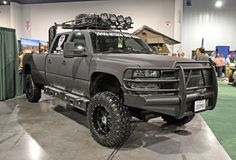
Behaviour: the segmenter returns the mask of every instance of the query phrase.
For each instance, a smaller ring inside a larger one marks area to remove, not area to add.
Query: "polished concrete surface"
[[[43,96],[40,103],[32,104],[28,102],[24,96],[9,100],[0,103],[0,160],[113,160],[188,160],[226,160],[231,159],[224,150],[200,115],[197,115],[193,121],[184,127],[167,126],[162,122],[160,118],[155,119],[147,123],[136,121],[133,122],[133,133],[126,143],[122,146],[114,149],[109,149],[101,146],[94,141],[90,135],[89,130],[87,126],[85,114],[74,108],[72,108],[61,102],[47,96]]]

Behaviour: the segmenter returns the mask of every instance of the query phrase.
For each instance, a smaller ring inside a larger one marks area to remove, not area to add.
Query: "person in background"
[[[180,58],[182,57],[181,52],[177,52],[177,57],[181,57]]]
[[[220,77],[222,76],[223,60],[219,53],[217,53],[217,55],[215,59],[215,65],[217,73],[217,76]]]
[[[178,53],[177,57],[181,58],[185,58],[185,53],[183,52],[178,52]]]
[[[24,57],[26,54],[27,53],[20,52],[18,57],[19,63],[19,68],[18,69],[20,74],[21,74],[24,68],[22,67],[24,67],[23,62]]]
[[[230,66],[231,62],[231,54],[228,54],[228,55],[225,61],[226,65],[226,66]]]
[[[225,69],[226,65],[226,61],[224,56],[225,55],[221,54],[221,57],[223,61],[221,62],[223,62],[222,69],[222,73],[224,77],[226,74]]]
[[[206,55],[205,57],[204,51],[205,53],[205,49],[203,48],[197,48],[196,50],[196,54],[193,58],[194,60],[199,61],[209,61],[208,57]]]
[[[212,52],[209,58],[210,63],[214,66],[215,66],[215,61],[216,53],[214,52]]]
[[[174,57],[177,57],[177,54],[176,53],[172,53],[173,58]]]
[[[230,69],[231,59],[231,55],[233,54],[228,54],[228,55],[225,62],[226,65],[225,70],[226,77],[229,77],[230,73]]]
[[[203,54],[208,58],[209,61],[209,54],[207,53]]]

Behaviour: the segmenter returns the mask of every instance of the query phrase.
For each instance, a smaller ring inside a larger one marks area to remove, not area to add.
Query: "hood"
[[[152,54],[121,54],[117,53],[119,54],[103,54],[99,55],[99,58],[108,60],[125,62],[128,63],[136,65],[142,67],[166,67],[170,68],[174,67],[173,65],[177,62],[191,62],[195,60],[193,60],[169,56],[165,56]]]

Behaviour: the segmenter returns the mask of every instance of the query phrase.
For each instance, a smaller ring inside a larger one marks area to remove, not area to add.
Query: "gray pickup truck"
[[[207,62],[197,62],[193,60],[166,56],[160,56],[153,53],[152,49],[139,38],[131,34],[107,28],[99,27],[86,27],[73,23],[72,28],[77,26],[76,30],[69,32],[56,34],[54,39],[51,43],[48,54],[31,54],[24,57],[25,90],[28,101],[35,103],[39,101],[41,97],[41,89],[46,94],[56,97],[86,112],[91,133],[94,139],[99,143],[108,147],[114,147],[121,144],[128,138],[131,133],[131,117],[135,117],[142,120],[147,121],[152,118],[161,117],[169,124],[183,125],[191,121],[196,113],[214,109],[217,99],[217,81],[214,68]],[[72,26],[63,24],[64,28],[69,28]]]

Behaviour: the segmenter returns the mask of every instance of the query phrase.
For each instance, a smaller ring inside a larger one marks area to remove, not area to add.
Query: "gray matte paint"
[[[52,44],[48,55],[28,55],[25,59],[25,64],[29,64],[31,67],[33,80],[38,83],[53,86],[67,91],[68,92],[83,96],[89,98],[90,96],[90,83],[92,75],[96,73],[100,72],[112,75],[117,78],[120,83],[122,88],[123,84],[123,77],[124,71],[128,68],[175,68],[177,62],[193,62],[194,60],[187,59],[174,57],[169,57],[152,54],[97,54],[93,53],[93,49],[89,33],[94,31],[92,30],[84,30],[80,31],[76,31],[70,32],[65,33],[70,35],[67,39],[67,42],[70,42],[73,34],[79,32],[83,33],[85,37],[86,43],[86,50],[85,52],[87,56],[82,57],[66,58],[62,55],[58,55],[52,54],[52,47],[57,37],[63,34],[63,33],[57,35]],[[195,64],[187,64],[193,67],[202,67],[202,64]],[[112,32],[110,31],[102,31],[105,32]]]

